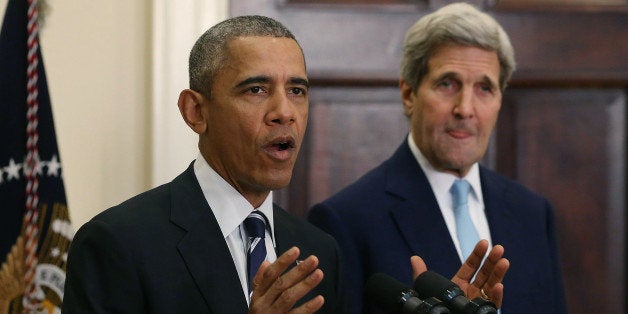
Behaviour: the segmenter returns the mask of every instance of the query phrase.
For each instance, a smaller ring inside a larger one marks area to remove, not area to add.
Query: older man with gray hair
[[[389,159],[335,195],[312,208],[308,217],[310,221],[335,237],[341,248],[344,276],[351,304],[351,312],[358,313],[373,309],[361,295],[365,282],[373,273],[385,273],[411,286],[414,277],[428,265],[430,269],[452,278],[470,298],[485,297],[502,306],[504,313],[567,313],[555,239],[553,208],[545,198],[479,164],[485,153],[501,107],[502,97],[515,66],[513,49],[506,33],[494,18],[468,4],[458,3],[446,6],[421,18],[409,29],[405,38],[399,87],[404,110],[410,121],[409,135]],[[407,262],[413,255],[420,255],[426,264],[414,257],[412,267]],[[475,272],[483,257],[485,262],[479,272]]]

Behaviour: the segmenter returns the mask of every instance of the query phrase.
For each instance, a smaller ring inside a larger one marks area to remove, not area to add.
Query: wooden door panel
[[[453,1],[412,1],[407,4],[390,4],[385,1],[370,5],[352,5],[324,3],[312,1],[307,4],[295,4],[291,1],[273,0],[234,0],[230,2],[231,15],[259,14],[275,17],[287,25],[295,34],[303,47],[307,59],[309,79],[318,84],[369,85],[377,84],[396,85],[403,38],[408,27],[429,10]],[[615,86],[625,86],[628,78],[628,60],[625,56],[628,49],[628,41],[619,39],[628,38],[628,5],[572,5],[568,6],[542,5],[538,1],[527,5],[521,1],[480,1],[475,3],[499,3],[490,10],[508,33],[516,50],[519,71],[514,73],[512,85],[525,84],[559,85],[576,84],[611,84]]]
[[[504,164],[516,166],[501,170],[525,185],[547,196],[555,207],[558,240],[567,300],[572,313],[622,313],[624,308],[625,282],[625,232],[626,142],[625,138],[626,122],[626,95],[624,90],[606,89],[519,89],[508,90],[502,116],[508,115],[508,124],[500,123],[498,136],[504,136],[499,142],[503,149],[498,148],[497,168],[503,159],[511,159]],[[512,146],[516,146],[516,154],[511,153]]]
[[[564,8],[549,10],[539,7],[519,10],[504,5],[497,12],[498,19],[511,38],[515,52],[518,68],[513,77],[515,85],[522,84],[556,85],[591,84],[625,85],[628,74],[628,59],[626,55],[628,48],[628,40],[620,40],[620,38],[628,38],[628,15],[625,6],[617,9],[600,7],[599,12],[595,14],[584,8]]]
[[[370,88],[348,89],[314,89],[310,115],[311,119],[307,149],[310,156],[308,168],[309,172],[308,207],[327,198],[388,158],[406,136],[408,131],[408,120],[399,101],[399,93],[396,88],[380,89]]]
[[[626,152],[628,71],[628,4],[624,1],[579,1],[577,6],[569,1],[477,0],[476,3],[498,4],[490,9],[509,34],[515,48],[518,68],[506,93],[496,132],[483,163],[548,197],[556,208],[557,234],[569,313],[626,313],[626,246],[627,223],[626,182],[628,176]],[[344,1],[262,0],[230,0],[231,15],[260,14],[277,18],[294,31],[306,54],[309,80],[313,85],[310,94],[310,123],[290,186],[276,193],[276,200],[296,215],[305,216],[310,206],[336,192],[391,155],[409,130],[397,90],[398,68],[403,37],[407,28],[430,10],[451,1],[441,0],[348,0]],[[613,5],[595,5],[604,2]]]

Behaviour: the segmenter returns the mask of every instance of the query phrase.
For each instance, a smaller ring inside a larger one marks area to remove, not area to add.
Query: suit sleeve
[[[340,268],[343,295],[346,297],[346,301],[343,302],[349,313],[361,313],[363,306],[363,289],[364,283],[362,265],[356,244],[335,210],[324,204],[317,204],[309,211],[308,220],[313,224],[329,234],[336,239],[340,249],[340,259],[341,263]]]
[[[318,313],[331,313],[335,314],[348,312],[348,307],[345,289],[344,277],[342,273],[343,269],[342,260],[340,249],[336,241],[329,234],[324,234],[324,238],[319,242],[324,245],[325,250],[320,250],[318,255],[320,263],[319,266],[323,270],[324,276],[324,281],[327,280],[328,284],[320,284],[322,290],[320,291],[325,299],[325,303],[323,307]],[[310,298],[303,298],[302,301],[306,301]]]
[[[95,220],[87,223],[78,231],[73,240],[69,252],[63,304],[63,313],[144,313],[142,291],[138,275],[132,262],[132,251],[124,246],[124,242],[120,233],[113,232],[107,223]]]
[[[566,314],[567,312],[564,290],[561,271],[555,232],[555,225],[554,210],[550,204],[546,199],[547,227],[547,234],[550,250],[552,266],[551,272],[554,276],[553,280],[554,286],[554,297],[551,299],[555,300],[555,307],[553,313],[562,313]]]

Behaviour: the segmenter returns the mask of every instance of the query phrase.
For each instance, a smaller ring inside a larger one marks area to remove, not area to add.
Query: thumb
[[[410,260],[411,265],[413,273],[413,280],[417,280],[415,279],[422,273],[426,271],[427,271],[427,267],[425,263],[421,257],[417,256],[412,256]]]

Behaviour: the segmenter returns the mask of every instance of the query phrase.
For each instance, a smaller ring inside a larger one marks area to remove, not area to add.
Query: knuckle
[[[283,290],[287,288],[286,283],[286,282],[283,277],[279,276],[275,281],[275,285],[278,290]]]
[[[259,305],[252,302],[249,309],[248,313],[250,314],[255,313],[262,313],[261,309],[260,311],[260,306],[257,306]]]
[[[295,296],[293,292],[289,290],[286,290],[282,293],[281,293],[280,297],[279,297],[282,302],[286,304],[291,304],[296,302]]]
[[[274,278],[278,276],[277,271],[272,267],[270,267],[266,269],[266,270],[263,274],[263,278],[265,279]]]

